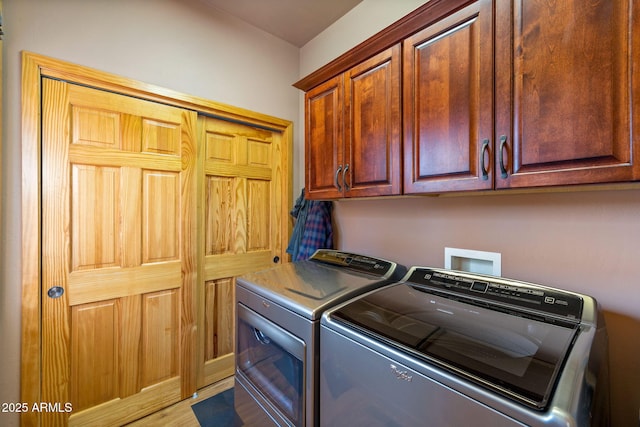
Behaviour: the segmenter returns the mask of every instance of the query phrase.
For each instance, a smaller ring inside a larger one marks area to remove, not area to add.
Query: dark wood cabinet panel
[[[492,92],[493,88],[492,51],[492,1],[481,0],[410,37],[404,43],[403,59],[404,73],[403,79],[404,95],[404,192],[409,193],[487,189],[492,188],[491,160],[492,142]]]
[[[344,145],[344,103],[343,99],[344,89],[344,76],[340,75],[328,81],[308,92],[305,97],[305,161],[306,195],[310,199],[337,198],[342,196],[341,180]]]
[[[496,0],[496,135],[498,139],[495,160],[499,172],[496,176],[496,188],[526,187],[628,181],[640,178],[640,163],[633,158],[640,148],[640,140],[633,134],[632,113],[638,106],[638,87],[632,83],[633,56],[638,56],[638,6],[632,0],[617,0],[544,2]]]
[[[399,44],[354,67],[345,74],[345,103],[347,115],[345,122],[345,163],[344,168],[348,168],[345,177],[346,194],[350,197],[375,196],[401,194],[401,125],[402,121],[400,100],[401,84],[401,48]]]
[[[309,199],[330,199],[344,197],[357,197],[401,194],[401,107],[400,103],[401,49],[399,43],[306,93],[305,145],[306,181],[306,194]]]

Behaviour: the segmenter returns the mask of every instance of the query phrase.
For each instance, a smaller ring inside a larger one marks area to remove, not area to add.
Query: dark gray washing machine
[[[237,413],[246,425],[318,426],[319,397],[318,392],[320,319],[325,310],[363,293],[399,280],[406,272],[406,268],[393,262],[363,255],[323,249],[318,251],[308,260],[289,263],[238,278],[236,288],[236,317],[237,323],[236,346],[235,407]]]
[[[445,427],[470,425],[500,427],[526,426],[603,427],[609,425],[609,382],[607,333],[602,314],[595,300],[589,296],[524,282],[442,269],[413,267],[402,282],[381,287],[325,312],[321,324],[321,426],[416,426]]]

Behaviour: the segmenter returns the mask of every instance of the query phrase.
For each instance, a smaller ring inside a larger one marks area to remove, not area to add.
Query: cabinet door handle
[[[346,164],[342,174],[342,180],[345,191],[349,191],[350,189],[350,188],[349,184],[347,184],[345,176],[346,176],[346,174],[349,170],[349,164]]]
[[[505,179],[509,176],[505,167],[503,154],[505,146],[507,141],[507,137],[503,134],[500,138],[499,155],[499,163],[501,172],[501,176],[504,180]]]
[[[334,180],[335,181],[335,185],[340,193],[341,191],[342,193],[342,188],[339,182],[339,175],[342,170],[342,165],[339,165],[335,173]]]
[[[485,154],[488,152],[489,148],[490,140],[488,139],[484,139],[482,144],[481,155],[481,162],[482,180],[488,180],[489,177],[487,168],[485,164]]]

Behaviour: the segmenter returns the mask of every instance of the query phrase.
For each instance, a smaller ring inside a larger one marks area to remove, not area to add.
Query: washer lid
[[[324,310],[338,303],[384,284],[399,280],[407,269],[392,262],[356,254],[330,250],[318,250],[310,260],[282,264],[270,269],[244,275],[237,280],[237,284],[298,314],[312,320],[318,320]]]
[[[418,359],[537,409],[545,408],[550,399],[559,373],[578,331],[578,324],[554,319],[545,322],[542,317],[532,317],[484,304],[476,305],[470,300],[463,300],[454,296],[448,297],[443,293],[432,293],[430,289],[408,283],[400,283],[387,286],[351,301],[329,313],[328,321],[342,323]]]

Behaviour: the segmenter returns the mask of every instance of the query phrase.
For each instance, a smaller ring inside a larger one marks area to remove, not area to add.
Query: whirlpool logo
[[[413,376],[408,374],[408,371],[399,369],[396,365],[392,364],[390,364],[390,368],[392,372],[396,377],[398,379],[408,381],[406,382],[411,382],[413,377],[411,377]]]

